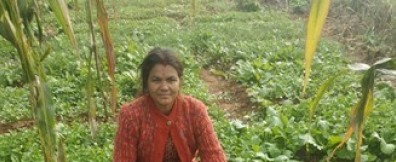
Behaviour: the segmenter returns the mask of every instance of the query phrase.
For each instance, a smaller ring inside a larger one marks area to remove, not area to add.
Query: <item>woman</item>
[[[149,162],[175,162],[179,161],[184,162],[191,162],[198,152],[201,161],[220,162],[226,161],[225,155],[219,143],[208,115],[204,104],[200,101],[192,97],[183,95],[179,93],[183,71],[183,67],[172,50],[160,48],[154,48],[147,55],[140,66],[143,92],[143,95],[132,102],[124,105],[120,111],[114,149],[113,161],[118,162],[130,161]]]

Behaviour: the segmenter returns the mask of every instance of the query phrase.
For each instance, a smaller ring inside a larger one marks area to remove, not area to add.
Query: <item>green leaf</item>
[[[211,73],[217,76],[220,76],[224,78],[227,78],[227,75],[224,71],[218,70],[211,68],[210,71]]]
[[[310,144],[314,146],[319,150],[322,150],[323,148],[322,146],[318,145],[315,141],[315,139],[310,135],[312,134],[307,133],[303,135],[300,135],[299,137],[303,142],[305,144]]]
[[[394,144],[389,144],[382,138],[381,138],[377,132],[373,132],[371,136],[379,140],[380,142],[380,148],[381,152],[383,152],[385,154],[390,155],[395,151],[396,147]]]
[[[16,30],[13,23],[12,18],[12,11],[10,11],[11,7],[9,6],[11,5],[10,3],[6,3],[6,1],[1,1],[0,4],[0,35],[8,41],[15,47],[18,48],[18,44],[16,36]]]
[[[257,154],[256,152],[256,157],[258,157],[263,160],[268,161],[275,161],[272,159],[266,154],[262,152],[258,152]]]
[[[363,79],[361,81],[362,91],[362,95],[360,99],[356,105],[352,108],[352,111],[350,119],[350,123],[348,128],[343,139],[339,145],[334,149],[327,159],[327,161],[331,161],[330,160],[334,155],[335,151],[342,147],[351,137],[354,132],[356,131],[357,135],[355,162],[360,162],[361,160],[361,150],[360,148],[362,143],[363,137],[363,129],[364,121],[367,120],[368,116],[371,112],[373,108],[374,99],[373,96],[374,83],[375,73],[375,68],[378,66],[372,66],[364,75]]]
[[[73,47],[77,48],[77,43],[74,34],[72,26],[68,12],[68,9],[66,3],[65,4],[64,0],[48,0],[49,3],[56,16],[58,21],[61,25],[63,29],[67,35],[73,46]]]
[[[281,151],[282,152],[276,145],[277,144],[267,143],[265,144],[268,151],[271,157],[273,157],[281,155]]]
[[[283,125],[284,125],[286,128],[289,122],[288,119],[289,118],[285,115],[281,114],[280,117],[281,120]]]
[[[278,157],[274,158],[274,161],[289,161],[290,159],[290,158],[284,155],[279,155],[281,156],[276,156]]]
[[[339,136],[330,136],[328,139],[329,146],[330,144],[331,146],[336,144],[342,141],[342,138]]]
[[[252,146],[252,150],[255,152],[259,152],[260,150],[260,146],[255,144],[253,145]]]
[[[386,141],[385,140],[381,138],[381,141],[380,146],[381,152],[383,152],[384,154],[391,155],[394,151],[395,153],[395,150],[396,146],[394,144],[390,144],[386,143]]]
[[[309,111],[309,118],[311,124],[312,118],[313,116],[317,106],[319,102],[322,98],[324,94],[328,88],[334,81],[337,77],[342,75],[346,72],[341,72],[340,74],[334,75],[334,76],[329,78],[326,82],[321,85],[316,93],[316,95],[314,99],[310,104]]]
[[[377,69],[381,69],[396,70],[396,59],[392,58],[385,58],[383,59],[382,59],[374,63],[375,68]]]

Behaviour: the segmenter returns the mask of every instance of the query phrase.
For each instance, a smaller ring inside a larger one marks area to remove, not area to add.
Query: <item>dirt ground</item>
[[[235,82],[228,80],[226,80],[222,77],[214,75],[209,71],[205,69],[201,71],[201,78],[208,87],[210,93],[217,97],[216,104],[225,112],[227,119],[232,119],[245,120],[244,116],[248,115],[248,113],[255,110],[256,106],[250,102],[248,96],[246,92],[246,88]]]
[[[4,123],[6,124],[0,123],[0,134],[7,133],[8,133],[13,130],[20,129],[18,128],[32,127],[34,123],[34,121],[32,120],[20,120],[22,121],[18,121],[11,123]]]

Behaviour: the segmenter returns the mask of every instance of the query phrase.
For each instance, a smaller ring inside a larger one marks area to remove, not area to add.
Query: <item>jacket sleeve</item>
[[[194,120],[193,124],[194,128],[194,133],[197,143],[199,154],[200,157],[202,162],[225,162],[226,158],[223,150],[216,135],[211,121],[209,117],[207,112],[206,107],[202,102],[197,102],[195,111],[197,111],[195,116],[194,114]]]
[[[137,158],[137,147],[138,137],[138,125],[137,112],[132,110],[129,106],[124,106],[121,110],[119,114],[118,125],[117,131],[115,136],[114,147],[113,158],[113,162],[135,162]]]

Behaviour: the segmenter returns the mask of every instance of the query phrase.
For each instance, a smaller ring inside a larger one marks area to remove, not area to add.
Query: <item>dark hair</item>
[[[181,63],[177,57],[177,53],[172,50],[168,48],[164,48],[156,47],[150,51],[139,66],[141,75],[142,87],[143,93],[146,93],[148,89],[148,79],[150,72],[154,66],[158,64],[169,65],[173,67],[177,72],[180,79],[183,75],[183,67]]]

